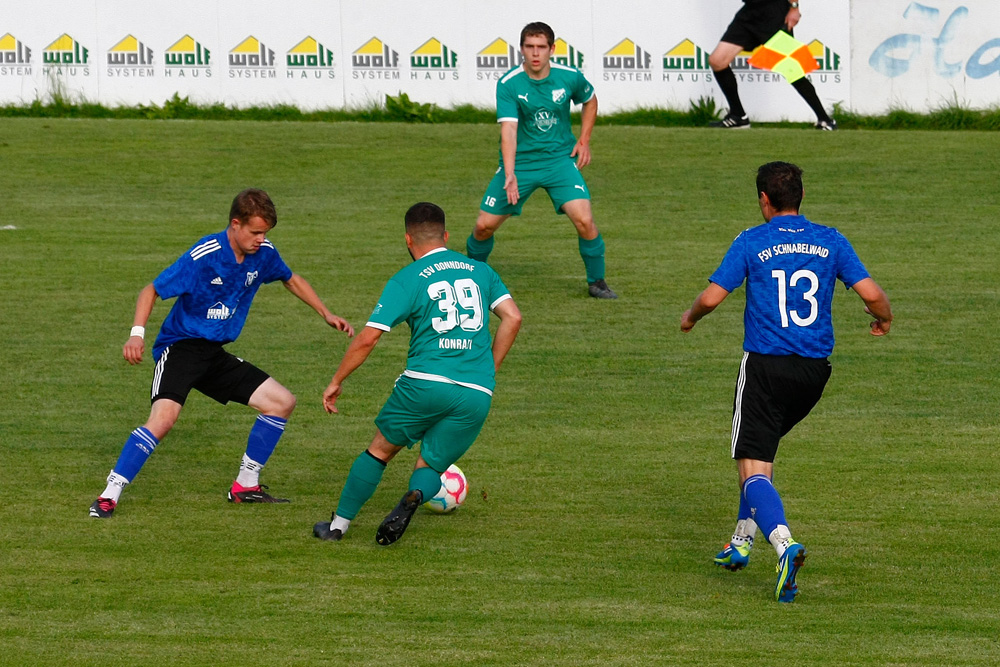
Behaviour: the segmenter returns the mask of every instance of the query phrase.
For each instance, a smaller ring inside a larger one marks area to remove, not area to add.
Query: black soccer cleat
[[[290,499],[285,499],[273,497],[264,490],[268,488],[266,485],[258,485],[254,487],[243,487],[234,481],[233,485],[226,495],[229,502],[238,503],[290,503]]]
[[[746,115],[739,117],[728,113],[724,118],[718,121],[711,122],[709,126],[714,128],[729,129],[749,129],[751,126],[749,119]]]
[[[115,500],[108,498],[98,497],[90,507],[89,510],[89,516],[96,518],[109,518],[112,516],[117,504]]]
[[[337,515],[333,514],[330,521],[322,521],[315,524],[313,530],[314,536],[322,540],[333,541],[340,541],[343,536],[343,532],[339,529],[331,529],[333,518]]]
[[[837,124],[835,120],[829,119],[831,120],[823,120],[819,121],[814,125],[815,129],[823,131],[833,131],[837,130]]]
[[[406,491],[399,503],[385,518],[377,530],[376,535],[376,541],[379,545],[386,546],[391,545],[403,535],[413,515],[422,502],[422,492],[418,489]]]
[[[592,297],[600,299],[617,299],[618,295],[609,287],[604,279],[600,279],[588,284],[588,294]]]

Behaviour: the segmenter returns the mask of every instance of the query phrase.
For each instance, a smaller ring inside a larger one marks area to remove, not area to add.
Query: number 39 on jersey
[[[437,281],[428,286],[427,291],[430,298],[437,303],[439,310],[443,313],[443,317],[433,317],[432,326],[437,333],[444,334],[458,327],[467,332],[476,332],[482,328],[484,321],[483,302],[479,286],[471,278],[461,278],[452,283],[445,281]]]

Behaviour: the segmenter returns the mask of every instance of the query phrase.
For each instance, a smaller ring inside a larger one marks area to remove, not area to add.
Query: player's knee
[[[709,57],[709,65],[713,71],[720,71],[725,69],[730,65],[730,61],[724,54],[720,54],[714,51]]]
[[[386,464],[392,460],[395,456],[404,447],[393,445],[387,441],[380,431],[377,431],[376,435],[373,439],[367,450],[369,454]]]
[[[586,240],[590,240],[596,238],[599,232],[591,216],[586,216],[578,220],[574,220],[574,224],[580,237]]]
[[[476,240],[481,241],[487,240],[493,236],[496,230],[495,226],[493,228],[477,225],[473,231],[473,236]]]
[[[477,219],[473,233],[474,238],[481,241],[489,239],[509,216],[498,216],[481,211]]]
[[[159,399],[154,402],[148,419],[144,426],[155,437],[161,441],[170,431],[178,419],[182,408],[182,405],[171,400]]]
[[[276,405],[277,415],[287,419],[291,415],[295,408],[297,403],[297,397],[289,391],[285,390],[282,395],[277,398]]]
[[[176,416],[161,415],[152,417],[144,426],[157,440],[162,440],[170,431],[176,422]]]

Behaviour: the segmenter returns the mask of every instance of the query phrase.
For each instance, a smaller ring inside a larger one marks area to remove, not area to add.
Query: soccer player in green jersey
[[[520,329],[521,314],[507,289],[493,268],[446,248],[445,211],[432,203],[417,203],[405,215],[405,243],[414,261],[395,274],[387,283],[366,326],[349,347],[322,398],[327,413],[337,413],[336,401],[348,376],[366,360],[383,333],[405,320],[411,332],[406,369],[396,382],[393,391],[375,420],[377,431],[369,447],[356,458],[350,470],[332,518],[314,525],[314,536],[326,540],[340,540],[363,505],[372,497],[389,461],[404,448],[422,442],[407,492],[393,511],[388,514],[376,532],[376,542],[386,546],[401,538],[419,504],[437,494],[441,487],[440,474],[461,457],[477,437],[489,412],[496,373]],[[501,319],[492,343],[489,331],[490,311]]]
[[[467,256],[485,262],[493,248],[495,231],[512,215],[520,215],[524,203],[537,188],[545,188],[557,213],[565,214],[574,225],[579,236],[579,250],[585,266],[589,295],[597,298],[614,299],[618,295],[605,283],[605,244],[593,219],[589,190],[579,170],[591,162],[590,139],[597,115],[598,103],[593,87],[580,71],[551,61],[555,46],[554,32],[546,23],[534,22],[526,25],[519,36],[523,63],[505,74],[497,83],[497,117],[501,127],[500,164],[483,197],[475,228],[467,240]],[[571,131],[570,108],[572,103],[582,104],[582,120],[579,140]]]

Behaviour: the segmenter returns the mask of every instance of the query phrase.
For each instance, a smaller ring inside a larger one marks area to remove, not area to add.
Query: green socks
[[[587,282],[592,283],[605,277],[605,245],[602,237],[599,233],[595,239],[587,240],[578,237],[579,251],[585,265]],[[494,246],[494,236],[484,241],[478,241],[471,233],[466,242],[467,256],[478,261],[486,262]]]
[[[599,233],[594,239],[588,241],[578,236],[579,246],[579,251],[585,266],[587,283],[591,283],[605,278],[605,245],[602,237]]]
[[[355,460],[351,468],[340,497],[336,511],[337,516],[350,520],[354,519],[360,509],[373,495],[382,477],[386,464],[375,457],[365,450]]]
[[[494,239],[492,236],[484,241],[478,241],[471,233],[467,240],[466,247],[468,257],[477,261],[486,262],[494,246]]]
[[[416,468],[409,479],[409,490],[417,489],[421,491],[423,499],[425,502],[437,495],[441,488],[441,479],[440,474],[429,467]]]

